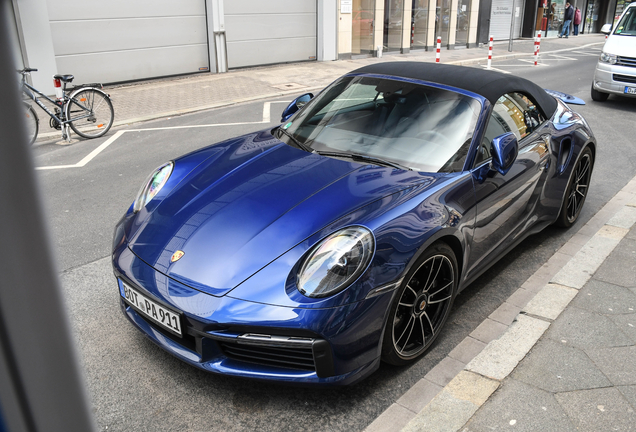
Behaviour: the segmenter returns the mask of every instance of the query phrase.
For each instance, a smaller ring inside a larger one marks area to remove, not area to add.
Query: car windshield
[[[636,36],[636,7],[630,7],[625,13],[621,19],[616,27],[614,34],[618,35],[629,36]]]
[[[313,100],[294,119],[283,126],[279,138],[289,144],[334,157],[350,155],[364,156],[391,163],[419,171],[436,172],[448,172],[461,171],[470,146],[482,104],[476,99],[453,91],[406,81],[365,76],[348,76],[336,81]]]

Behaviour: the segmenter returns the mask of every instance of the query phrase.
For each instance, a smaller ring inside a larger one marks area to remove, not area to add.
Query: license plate
[[[627,94],[635,94],[636,96],[636,87],[625,87],[624,93]]]
[[[126,284],[122,282],[124,293],[124,299],[140,313],[165,329],[182,337],[181,322],[181,318],[179,314],[157,303]]]

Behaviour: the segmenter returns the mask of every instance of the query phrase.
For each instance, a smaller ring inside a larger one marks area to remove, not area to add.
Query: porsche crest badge
[[[183,257],[185,253],[183,251],[179,250],[177,250],[172,256],[170,261],[173,263],[177,261]]]

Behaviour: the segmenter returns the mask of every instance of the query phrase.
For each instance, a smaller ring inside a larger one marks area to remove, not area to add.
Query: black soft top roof
[[[546,117],[551,117],[557,107],[557,100],[531,81],[518,77],[490,70],[450,65],[418,62],[384,62],[360,68],[350,73],[357,74],[380,74],[420,80],[446,85],[462,89],[481,95],[494,104],[501,95],[512,92],[519,92],[527,94],[535,101]]]

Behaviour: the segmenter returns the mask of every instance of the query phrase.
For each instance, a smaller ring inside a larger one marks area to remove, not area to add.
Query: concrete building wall
[[[116,82],[196,72],[209,69],[205,0],[188,0],[177,2],[169,0],[140,1],[118,0],[89,1],[83,0],[66,0],[63,4],[56,0],[48,0],[48,12],[52,39],[58,72],[76,75],[76,82]]]
[[[286,62],[309,60],[316,60],[317,54],[317,0],[266,0],[232,0],[224,2],[227,42],[228,64],[230,68]]]

